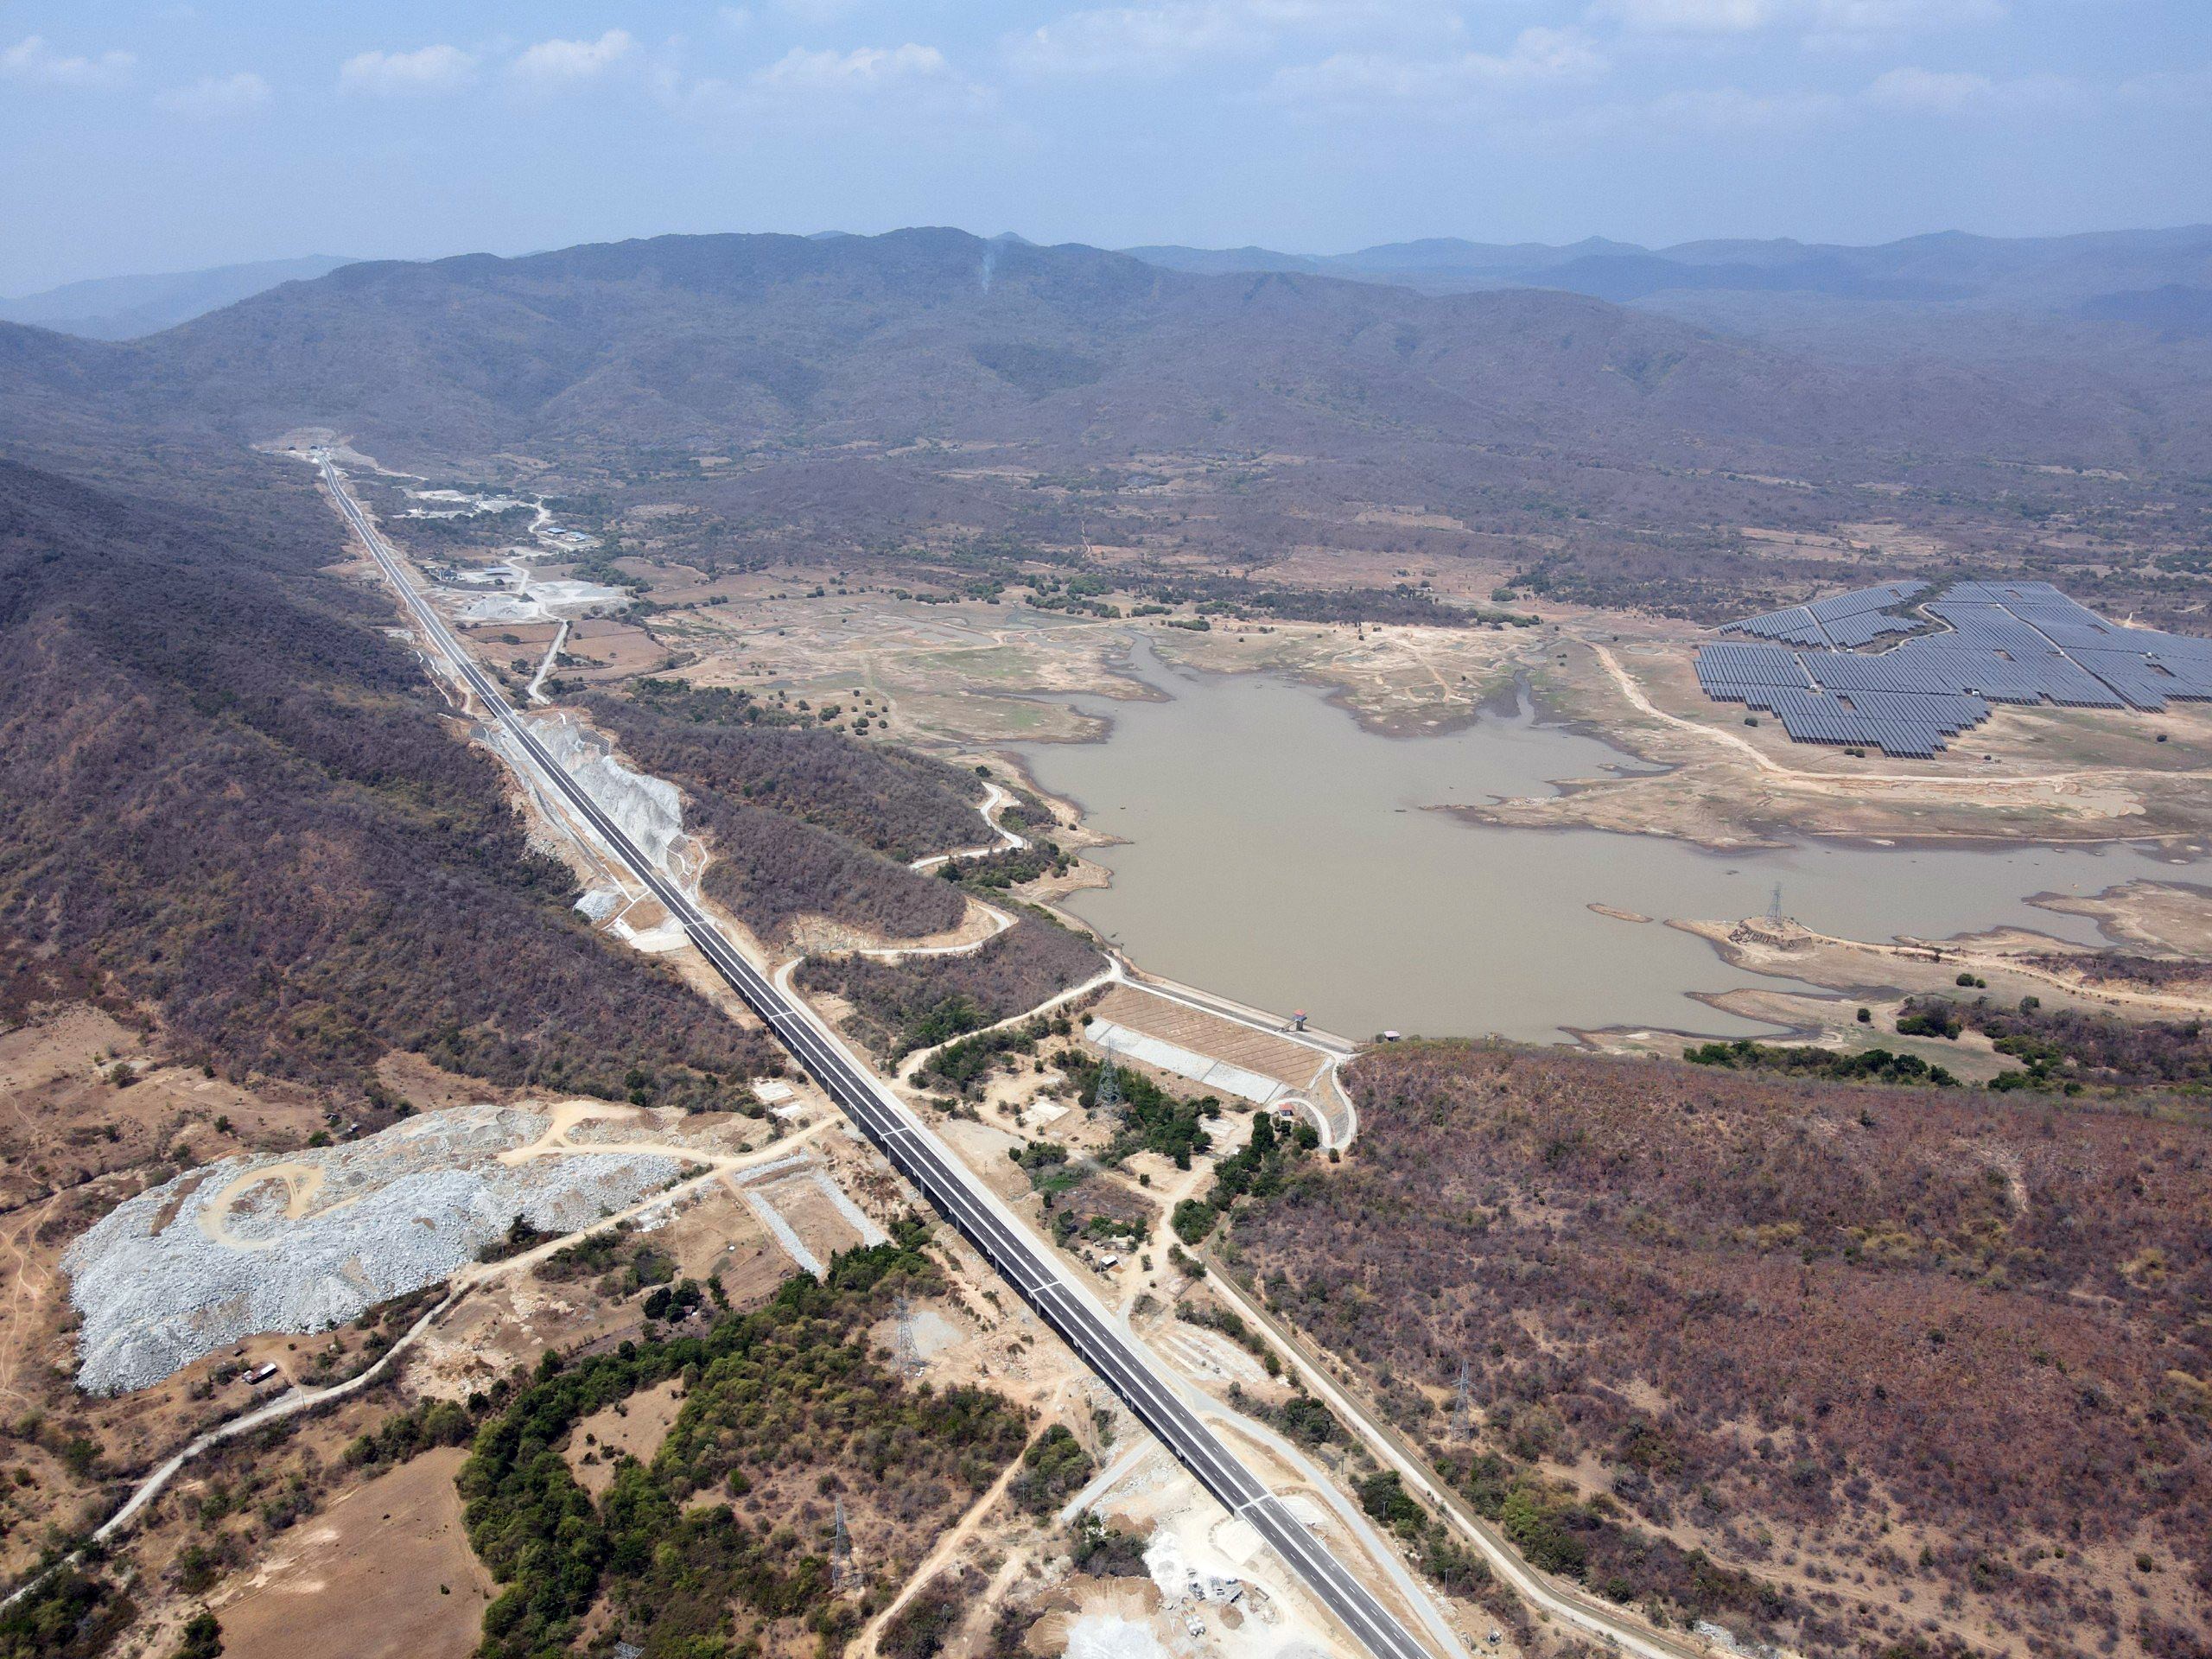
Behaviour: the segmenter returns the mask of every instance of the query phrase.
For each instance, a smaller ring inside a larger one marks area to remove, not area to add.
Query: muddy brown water
[[[1669,838],[1485,827],[1422,808],[1551,792],[1552,780],[1641,768],[1630,755],[1522,711],[1437,738],[1392,739],[1368,732],[1311,687],[1264,677],[1192,675],[1170,669],[1140,647],[1135,671],[1170,696],[1163,702],[1083,702],[1113,724],[1102,741],[1026,746],[1020,753],[1043,786],[1082,803],[1092,824],[1128,841],[1096,855],[1115,873],[1111,888],[1075,894],[1066,906],[1115,939],[1144,968],[1279,1012],[1303,1007],[1320,1027],[1363,1039],[1382,1030],[1555,1040],[1566,1027],[1649,1027],[1733,1037],[1771,1031],[1691,1000],[1691,994],[1783,983],[1729,968],[1702,939],[1658,925],[1666,918],[1734,918],[1764,912],[1779,882],[1784,911],[1816,930],[1856,939],[1944,936],[2008,924],[2095,942],[2095,924],[2024,904],[2038,892],[2088,893],[2129,879],[2176,879],[2172,855],[2137,846],[1957,852],[1813,842],[1771,852],[1713,854]],[[1592,912],[1592,902],[1656,918],[1645,925]]]

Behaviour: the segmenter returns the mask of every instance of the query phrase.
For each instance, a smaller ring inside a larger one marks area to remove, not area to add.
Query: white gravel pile
[[[539,1139],[550,1124],[540,1114],[496,1106],[426,1114],[355,1142],[280,1156],[234,1157],[188,1173],[124,1202],[82,1236],[62,1258],[79,1316],[79,1387],[105,1395],[149,1386],[204,1355],[260,1332],[313,1332],[350,1321],[371,1306],[445,1279],[510,1226],[518,1214],[544,1232],[570,1232],[642,1198],[681,1173],[677,1157],[616,1153],[539,1156],[510,1166],[497,1160],[499,1152]],[[286,1217],[288,1188],[281,1173],[239,1188],[240,1178],[281,1167],[287,1172],[321,1171],[321,1179],[297,1220]]]
[[[531,721],[532,734],[594,801],[663,873],[688,885],[689,875],[679,853],[684,839],[682,794],[672,782],[640,773],[611,756],[599,741],[563,716],[553,716]]]

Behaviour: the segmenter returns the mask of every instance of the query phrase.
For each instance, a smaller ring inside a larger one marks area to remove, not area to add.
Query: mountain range
[[[1040,457],[1122,459],[1166,449],[1293,451],[1395,467],[1438,448],[1860,478],[1884,474],[1902,457],[2023,456],[2064,466],[2195,467],[2202,427],[2157,404],[2202,397],[2201,381],[2143,381],[2089,358],[2060,378],[1943,359],[1862,362],[1739,338],[1582,294],[1523,288],[1440,293],[1295,271],[1189,272],[1083,245],[1045,247],[932,228],[871,237],[703,236],[590,245],[508,260],[480,254],[427,263],[365,262],[272,289],[143,340],[102,343],[0,325],[0,434],[33,423],[148,421],[254,442],[307,423],[332,426],[397,459],[466,466],[517,451],[603,459],[618,452],[823,451],[855,442],[1019,443]]]

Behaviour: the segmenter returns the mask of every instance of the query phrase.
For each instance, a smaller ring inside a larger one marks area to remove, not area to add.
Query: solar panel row
[[[1710,680],[1738,683],[1810,685],[1799,655],[1777,646],[1718,644],[1704,647],[1696,661],[1700,682]]]
[[[1720,630],[1725,632],[1740,632],[1792,644],[1824,646],[1828,641],[1816,617],[1805,607],[1798,606],[1727,624]]]
[[[1864,645],[1884,635],[1911,632],[1916,625],[1913,620],[1875,610],[1835,618],[1822,619],[1822,625],[1832,644],[1845,650]]]
[[[1906,581],[1886,583],[1834,595],[1811,602],[1805,608],[1823,623],[1866,613],[1885,610],[1925,591],[1929,584],[1918,581]]]

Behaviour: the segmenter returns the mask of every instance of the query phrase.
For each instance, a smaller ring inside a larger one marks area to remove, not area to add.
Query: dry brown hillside
[[[1564,1052],[1433,1043],[1370,1053],[1352,1071],[1365,1129],[1354,1157],[1239,1215],[1231,1249],[1280,1309],[1314,1338],[1368,1368],[1395,1414],[1546,1562],[1617,1597],[1878,1649],[1916,1637],[2021,1651],[2203,1652],[2212,1552],[2212,1133],[2193,1122],[1947,1091],[1858,1089]],[[1654,1537],[1705,1549],[1772,1587],[1768,1594],[1694,1592]],[[1448,1406],[1464,1359],[1484,1424],[1473,1446],[1455,1440]]]

